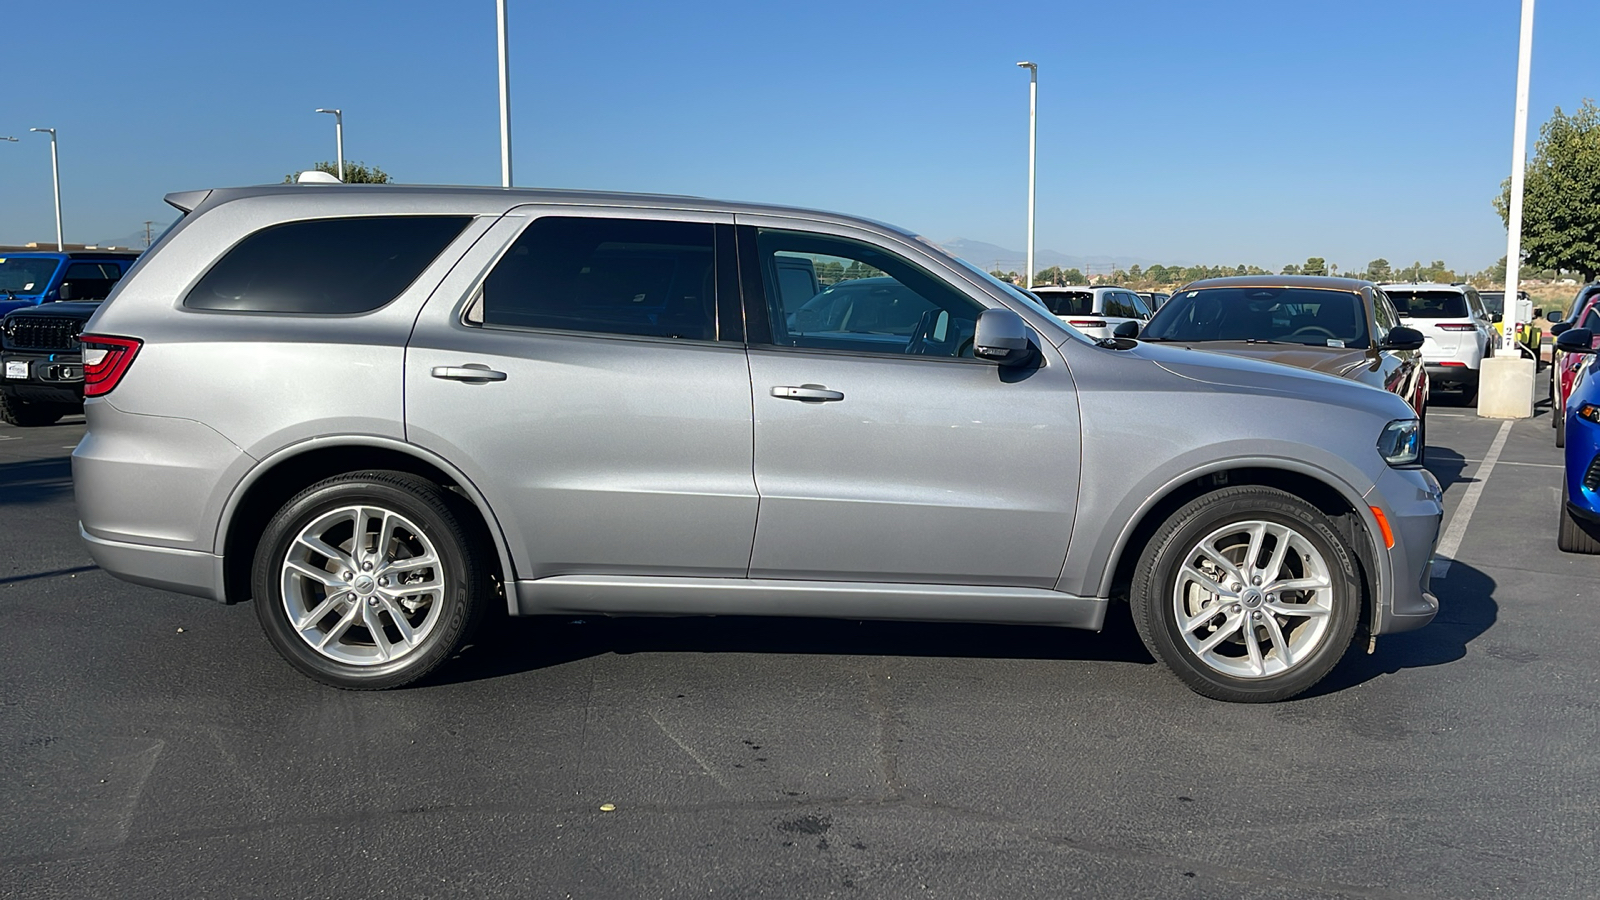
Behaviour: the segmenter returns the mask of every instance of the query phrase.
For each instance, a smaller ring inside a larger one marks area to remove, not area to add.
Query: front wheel
[[[1195,691],[1211,698],[1235,702],[1271,702],[1295,696],[1319,682],[1340,660],[1352,642],[1359,612],[1360,580],[1353,554],[1327,515],[1295,495],[1273,488],[1251,486],[1224,489],[1195,499],[1172,514],[1146,546],[1135,573],[1130,598],[1135,624],[1147,648]]]
[[[316,680],[346,689],[383,689],[407,684],[429,673],[464,644],[493,591],[490,572],[469,526],[464,502],[432,483],[404,473],[377,471],[342,475],[313,485],[290,499],[269,522],[256,551],[251,579],[258,617],[268,639],[291,664]]]
[[[21,427],[30,427],[52,425],[69,412],[68,408],[60,404],[25,401],[15,396],[12,392],[0,389],[0,419],[7,423]]]

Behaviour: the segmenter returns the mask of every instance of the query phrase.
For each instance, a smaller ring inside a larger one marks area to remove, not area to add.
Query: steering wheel
[[[1337,335],[1329,329],[1319,326],[1310,325],[1302,327],[1287,335],[1289,337],[1295,337],[1303,334],[1316,333],[1320,333],[1330,339],[1338,339]]]

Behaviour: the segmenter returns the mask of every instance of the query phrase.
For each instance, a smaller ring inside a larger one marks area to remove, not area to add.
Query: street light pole
[[[502,187],[512,187],[510,119],[508,31],[507,0],[497,0],[498,42],[498,66],[501,164]]]
[[[342,110],[334,108],[317,108],[315,112],[335,115],[336,131],[337,177],[342,183],[345,179],[345,172],[342,133]]]
[[[1027,61],[1021,61],[1016,66],[1027,68],[1030,73],[1029,140],[1029,173],[1027,239],[1024,286],[1031,289],[1035,265],[1035,208],[1036,186],[1036,144],[1037,64]]]
[[[57,136],[54,128],[31,128],[30,132],[48,133],[50,137],[56,224],[57,249],[59,253],[64,250],[60,193],[60,185],[57,146]]]
[[[1508,240],[1506,262],[1506,280],[1500,338],[1496,356],[1518,356],[1517,335],[1518,288],[1520,272],[1520,245],[1523,211],[1528,106],[1534,7],[1534,0],[1522,1],[1511,181],[1508,216]]]

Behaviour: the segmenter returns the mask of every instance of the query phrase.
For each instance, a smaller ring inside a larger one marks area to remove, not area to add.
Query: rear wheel
[[[407,684],[429,673],[463,646],[492,593],[491,570],[473,536],[464,502],[432,483],[401,472],[373,471],[338,476],[309,487],[285,504],[269,523],[257,548],[251,577],[258,618],[269,641],[293,666],[320,682],[347,689],[383,689]]]
[[[1272,488],[1250,486],[1226,489],[1195,499],[1174,513],[1146,546],[1136,570],[1130,597],[1134,620],[1146,647],[1197,693],[1217,699],[1235,702],[1269,702],[1293,697],[1318,683],[1344,655],[1354,637],[1361,591],[1354,556],[1326,514],[1292,494]]]
[[[1558,532],[1558,546],[1561,551],[1594,555],[1600,554],[1600,525],[1575,518],[1567,507],[1565,500],[1562,499]]]
[[[10,391],[0,389],[0,420],[21,427],[43,426],[53,424],[70,412],[70,408],[62,404],[33,402],[20,399]]]
[[[1555,420],[1554,424],[1555,430],[1555,446],[1558,448],[1564,448],[1565,444],[1565,417],[1564,408],[1559,407],[1554,411]]]

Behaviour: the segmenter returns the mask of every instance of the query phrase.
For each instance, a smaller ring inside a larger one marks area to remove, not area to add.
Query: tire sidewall
[[[376,689],[403,684],[429,672],[454,651],[469,622],[472,604],[469,568],[456,523],[449,521],[414,491],[367,478],[355,477],[312,486],[290,501],[269,523],[258,545],[252,568],[252,590],[258,618],[269,641],[291,664],[317,680],[340,687]],[[420,647],[396,660],[372,666],[354,666],[325,657],[301,639],[289,620],[279,583],[281,568],[294,539],[312,520],[336,508],[358,504],[377,506],[397,512],[415,524],[436,550],[448,589],[440,601],[439,619]]]
[[[1326,516],[1290,494],[1273,489],[1235,489],[1201,497],[1177,511],[1156,535],[1139,566],[1133,589],[1134,612],[1150,650],[1195,690],[1213,698],[1240,701],[1267,701],[1286,698],[1302,692],[1321,680],[1348,651],[1359,615],[1360,571],[1352,553]],[[1310,658],[1297,662],[1290,671],[1259,679],[1245,679],[1219,672],[1206,664],[1184,643],[1173,608],[1176,579],[1188,553],[1203,537],[1233,522],[1263,520],[1293,528],[1324,556],[1332,583],[1332,610],[1326,633]]]

